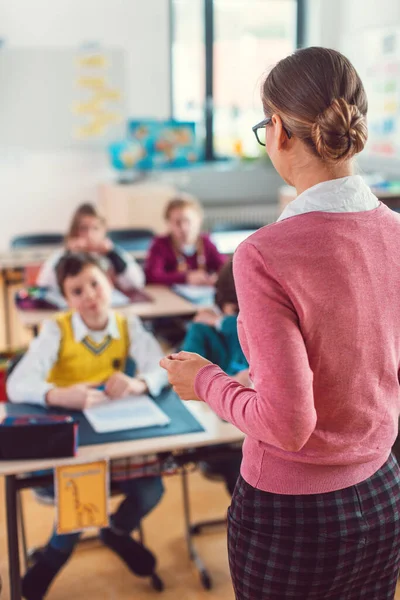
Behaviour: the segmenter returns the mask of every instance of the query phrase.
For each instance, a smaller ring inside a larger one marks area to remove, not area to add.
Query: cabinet
[[[166,205],[177,193],[177,189],[169,185],[153,182],[145,182],[133,184],[113,184],[105,183],[100,185],[98,205],[100,212],[106,219],[108,229],[118,229],[140,227],[152,229],[157,234],[164,234],[165,226],[163,213]]]

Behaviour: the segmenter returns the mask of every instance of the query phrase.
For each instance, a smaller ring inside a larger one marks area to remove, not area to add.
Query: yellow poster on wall
[[[107,459],[95,462],[62,466],[55,468],[55,484],[57,519],[57,533],[66,534],[94,527],[99,528],[108,526],[109,472]]]
[[[79,124],[75,129],[74,136],[79,139],[102,138],[117,125],[123,123],[123,117],[121,110],[122,93],[113,76],[113,63],[111,55],[106,56],[101,52],[89,52],[77,57],[77,70],[76,88],[79,98],[73,103],[72,110],[79,118]]]

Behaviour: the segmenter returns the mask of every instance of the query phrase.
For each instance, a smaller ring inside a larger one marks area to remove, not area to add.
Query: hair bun
[[[343,159],[347,159],[360,152],[364,147],[367,139],[368,133],[365,115],[362,114],[357,106],[348,104],[344,98],[340,98],[334,100],[323,112],[318,115],[311,129],[311,134],[312,140],[318,153],[323,160],[333,161]]]

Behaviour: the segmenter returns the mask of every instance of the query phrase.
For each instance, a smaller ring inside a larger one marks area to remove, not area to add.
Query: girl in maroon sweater
[[[168,230],[167,235],[155,238],[148,254],[145,270],[148,283],[157,283],[170,286],[176,284],[188,283],[194,285],[214,285],[219,270],[224,262],[224,258],[218,251],[207,235],[200,233],[203,217],[203,212],[197,201],[189,197],[181,196],[170,201],[166,207],[165,214]]]

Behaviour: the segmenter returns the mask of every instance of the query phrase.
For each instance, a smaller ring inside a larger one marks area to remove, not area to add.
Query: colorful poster
[[[175,168],[190,166],[201,159],[200,153],[196,143],[195,123],[189,122],[146,120],[129,120],[128,125],[128,137],[122,150],[122,162],[128,166],[133,166],[138,169],[152,169]]]
[[[77,139],[89,139],[104,138],[116,126],[123,122],[122,108],[121,104],[122,94],[118,85],[113,81],[112,72],[113,63],[111,55],[98,51],[87,51],[80,54],[76,60],[77,76],[76,80],[77,98],[73,105],[72,110],[77,116],[78,123],[75,128],[74,135]]]

